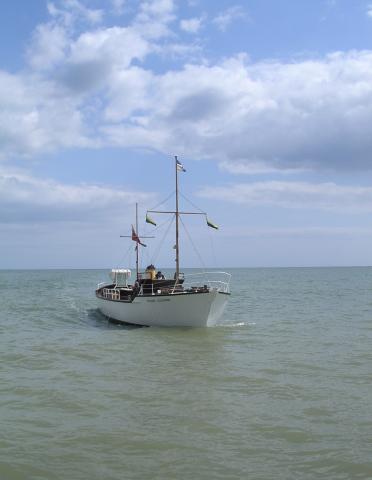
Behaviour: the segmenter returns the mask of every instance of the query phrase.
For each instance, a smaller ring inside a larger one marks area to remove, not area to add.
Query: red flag
[[[147,246],[141,242],[138,235],[137,234],[132,224],[132,240],[137,242],[137,244],[139,244],[145,247]]]

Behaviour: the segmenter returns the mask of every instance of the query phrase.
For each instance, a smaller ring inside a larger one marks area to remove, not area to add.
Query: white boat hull
[[[97,297],[99,310],[106,316],[114,320],[127,323],[147,326],[170,327],[205,327],[215,325],[221,317],[228,299],[229,294],[220,292],[213,288],[209,292],[194,294],[183,293],[170,295],[138,296],[131,303]]]

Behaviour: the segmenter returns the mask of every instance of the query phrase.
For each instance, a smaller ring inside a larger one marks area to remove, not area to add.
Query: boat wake
[[[246,327],[255,326],[256,324],[256,322],[246,322],[242,321],[244,322],[238,322],[227,324],[222,324],[219,326],[224,327],[232,328],[241,327]]]

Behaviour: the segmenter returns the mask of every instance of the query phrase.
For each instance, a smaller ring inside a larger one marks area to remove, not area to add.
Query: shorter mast
[[[139,279],[139,244],[145,246],[147,245],[142,244],[139,237],[138,228],[138,204],[136,201],[136,220],[135,224],[136,226],[136,230],[135,232],[136,238],[134,238],[133,228],[133,224],[132,227],[132,235],[120,235],[121,238],[131,238],[131,239],[136,241],[136,248],[135,246],[136,254],[136,276],[137,282]],[[142,236],[142,238],[154,238],[154,236]]]
[[[138,241],[136,244],[136,276],[137,282],[139,279],[139,254]],[[136,232],[138,236],[138,204],[136,201]]]

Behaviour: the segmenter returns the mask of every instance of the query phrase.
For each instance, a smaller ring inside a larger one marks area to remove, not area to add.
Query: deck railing
[[[231,280],[231,274],[226,272],[214,271],[209,272],[203,272],[191,274],[186,274],[184,277],[184,282],[182,286],[184,290],[200,288],[202,286],[206,285],[209,289],[213,289],[223,293],[230,293],[229,285]]]
[[[226,272],[216,271],[212,271],[208,272],[201,272],[183,275],[183,283],[174,283],[172,286],[168,287],[169,293],[176,294],[194,291],[194,292],[205,291],[205,289],[214,290],[223,293],[230,293],[230,289],[229,287],[232,275]],[[120,299],[120,290],[116,288],[112,288],[112,284],[108,284],[103,282],[97,286],[97,290],[102,288],[102,297],[107,299],[118,300]],[[137,294],[139,296],[144,295],[144,287],[142,284]],[[151,294],[155,295],[154,285],[152,283],[151,288]]]

